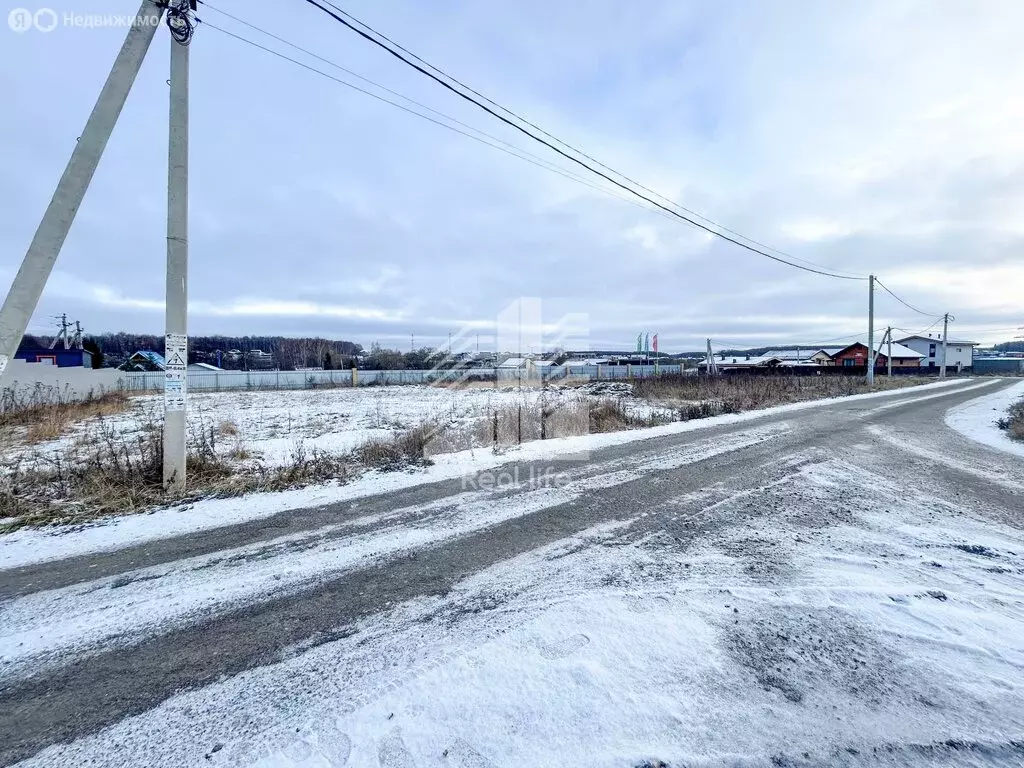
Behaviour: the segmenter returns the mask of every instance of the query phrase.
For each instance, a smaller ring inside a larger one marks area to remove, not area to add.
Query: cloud
[[[911,302],[985,329],[1020,325],[1020,255],[1024,241],[1024,101],[1007,95],[1024,92],[1024,51],[1016,39],[1024,14],[1021,4],[910,0],[799,4],[650,2],[641,9],[611,0],[595,0],[585,9],[530,0],[511,5],[457,2],[434,8],[402,0],[360,10],[366,21],[577,147],[691,210],[791,254],[845,272],[878,274]],[[693,227],[615,198],[625,192],[596,177],[608,194],[535,167],[201,28],[192,49],[190,290],[191,328],[196,333],[316,333],[359,341],[440,343],[463,327],[483,334],[510,300],[539,296],[554,314],[586,313],[592,345],[630,348],[639,331],[658,332],[663,349],[696,348],[711,334],[741,339],[818,340],[865,330],[866,285],[799,272],[714,239]],[[160,331],[163,288],[167,35],[160,30],[32,323],[38,329],[58,312],[71,312],[93,330]],[[123,35],[123,30],[57,30],[46,37],[10,34],[0,47],[0,72],[9,117],[0,124],[0,142],[8,164],[0,181],[0,275],[13,276]],[[275,32],[577,174],[584,171],[452,96],[309,8],[281,16],[267,0],[253,0],[240,15],[257,22],[274,17]],[[930,322],[882,295],[877,324],[919,328]]]

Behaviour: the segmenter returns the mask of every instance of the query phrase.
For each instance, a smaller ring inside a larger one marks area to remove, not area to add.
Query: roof
[[[145,350],[147,351],[138,351],[132,355],[129,359],[140,356],[146,359],[155,365],[161,367],[165,367],[166,364],[164,356],[152,351]]]
[[[202,362],[196,362],[198,363],[193,363],[186,366],[190,369],[200,369],[210,371],[222,371],[223,369],[211,364]]]
[[[520,368],[525,366],[529,362],[529,358],[515,357],[510,357],[498,365],[499,368]]]
[[[747,356],[728,356],[724,358],[717,356],[714,359],[715,365],[728,367],[733,366],[743,366],[747,367],[762,366],[768,366],[772,364],[778,364],[782,362],[780,358],[773,356],[745,357]],[[700,361],[700,364],[707,365],[706,361]]]
[[[910,340],[919,339],[931,342],[942,342],[941,338],[937,336],[934,337],[915,334],[898,339],[897,341],[901,343]],[[947,345],[976,346],[980,344],[978,342],[957,340],[947,340]]]
[[[894,358],[924,358],[923,354],[894,341],[891,345],[891,356]],[[876,353],[888,355],[889,344],[879,341],[876,345]],[[868,347],[864,340],[854,342],[839,350],[841,352],[845,351],[858,344],[866,348]]]
[[[806,360],[819,352],[824,352],[830,355],[834,354],[843,349],[843,346],[820,347],[810,346],[802,346],[798,349],[793,348],[789,349],[769,349],[765,351],[764,355],[771,355],[784,360]]]

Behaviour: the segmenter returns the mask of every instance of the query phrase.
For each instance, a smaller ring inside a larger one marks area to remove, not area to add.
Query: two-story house
[[[898,343],[922,354],[921,367],[941,367],[943,355],[943,342],[941,334],[914,335],[898,339]],[[960,370],[973,367],[973,349],[977,346],[977,342],[947,340],[947,369]]]

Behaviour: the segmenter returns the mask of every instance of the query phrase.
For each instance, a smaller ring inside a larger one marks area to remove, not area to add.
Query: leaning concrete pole
[[[187,277],[188,249],[188,170],[189,42],[179,42],[172,35],[170,65],[169,142],[167,239],[165,373],[163,449],[163,480],[165,489],[171,494],[184,492],[186,478],[186,449],[185,438],[187,395]]]
[[[163,9],[151,0],[143,0],[136,18],[128,33],[36,232],[0,311],[0,378],[17,348],[44,289],[50,274],[96,169],[100,159],[161,20]]]
[[[874,291],[875,275],[869,275],[869,307],[868,330],[868,337],[867,376],[866,380],[869,385],[873,385],[874,381],[874,367],[875,361],[874,338]]]

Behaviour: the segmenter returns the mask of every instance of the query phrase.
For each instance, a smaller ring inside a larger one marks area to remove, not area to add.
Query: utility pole
[[[0,311],[0,378],[19,345],[97,167],[100,159],[161,20],[163,8],[150,0],[143,0],[134,23],[130,28],[68,163],[46,210]]]
[[[165,339],[165,379],[163,447],[163,485],[168,494],[181,494],[186,484],[186,432],[188,347],[187,340],[188,191],[189,81],[189,50],[193,29],[188,0],[171,0],[168,9],[168,24],[171,34],[169,116],[167,241]]]
[[[948,345],[948,335],[949,313],[947,312],[944,316],[943,338],[942,349],[942,358],[940,366],[940,378],[946,378],[946,356]]]
[[[707,338],[707,373],[710,375],[716,375],[718,371],[712,348],[711,339]]]
[[[887,377],[892,378],[892,327],[887,327],[885,339],[887,340]]]
[[[68,325],[66,313],[65,313],[60,316],[60,330],[58,334],[51,343],[49,348],[53,349],[57,348],[58,342],[62,343],[64,349],[68,349],[68,340],[67,333]]]
[[[868,365],[866,381],[868,385],[873,385],[874,381],[875,354],[874,345],[874,289],[875,277],[873,274],[869,276],[869,316],[868,321]]]

